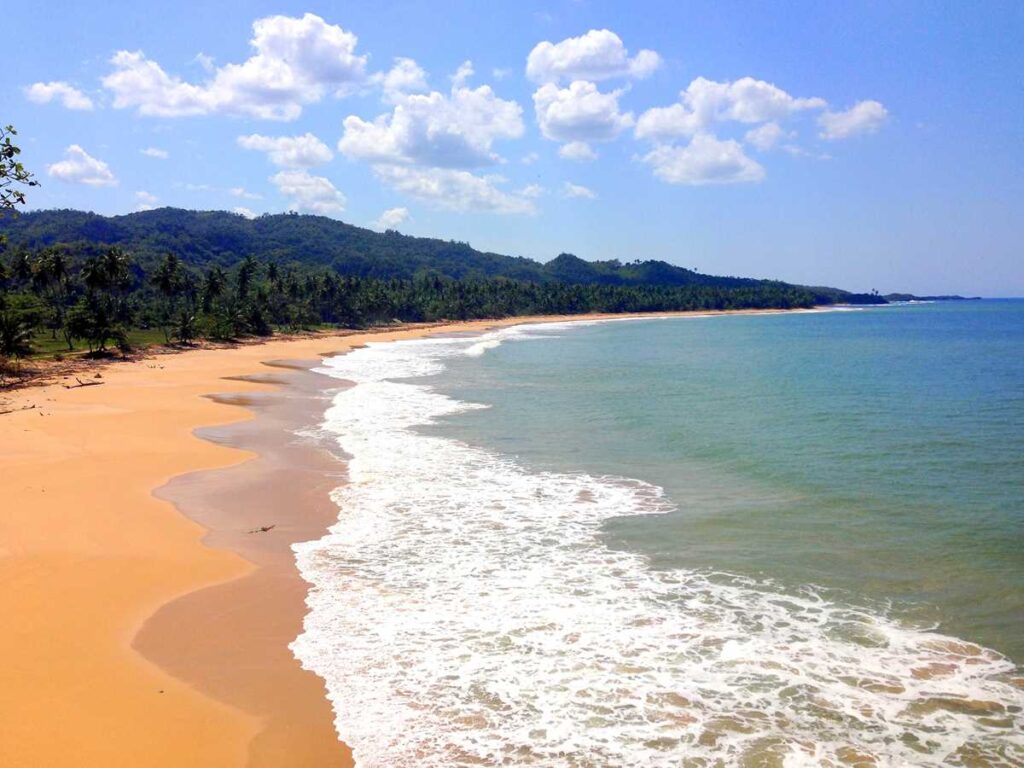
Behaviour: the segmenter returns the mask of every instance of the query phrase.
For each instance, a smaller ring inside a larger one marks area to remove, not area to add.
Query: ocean
[[[1024,300],[934,303],[771,315],[732,315],[515,326],[481,335],[375,344],[325,361],[321,372],[356,384],[338,391],[319,429],[349,461],[350,483],[334,491],[340,521],[324,538],[295,547],[300,569],[311,585],[304,631],[292,646],[299,660],[325,679],[341,735],[361,765],[713,766],[890,765],[1024,765],[1024,486]]]

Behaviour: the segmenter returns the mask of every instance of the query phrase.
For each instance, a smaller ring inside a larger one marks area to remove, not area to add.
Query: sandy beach
[[[290,543],[319,537],[338,514],[326,493],[344,480],[344,467],[317,445],[292,439],[294,429],[315,424],[332,383],[306,370],[324,356],[365,343],[531,322],[590,318],[519,318],[273,341],[227,349],[205,349],[101,367],[102,386],[65,389],[60,383],[2,394],[5,409],[20,409],[0,417],[0,566],[4,684],[0,688],[0,764],[13,766],[348,765],[352,760],[335,735],[332,715],[319,678],[301,669],[286,646],[301,630],[306,585],[295,570]]]

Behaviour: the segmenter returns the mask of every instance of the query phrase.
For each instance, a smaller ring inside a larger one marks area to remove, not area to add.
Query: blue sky
[[[865,290],[1024,295],[1024,5],[1017,3],[728,3],[558,1],[545,3],[410,2],[41,2],[15,4],[4,12],[9,44],[0,119],[19,128],[24,160],[44,182],[30,194],[31,208],[72,207],[113,214],[162,205],[259,213],[295,210],[323,213],[356,224],[466,241],[480,248],[546,260],[566,250],[586,258],[658,258],[711,273],[767,277]]]

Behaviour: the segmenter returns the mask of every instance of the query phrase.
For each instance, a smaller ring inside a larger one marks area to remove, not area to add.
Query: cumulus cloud
[[[642,161],[652,167],[655,176],[667,183],[696,186],[714,184],[725,184],[762,181],[765,174],[763,167],[744,153],[741,145],[735,140],[720,140],[709,134],[696,134],[688,146],[659,145],[642,157]]]
[[[324,215],[331,215],[340,213],[345,210],[346,198],[326,177],[312,175],[303,170],[283,170],[271,177],[270,181],[277,187],[281,194],[289,198],[290,209]]]
[[[165,150],[154,147],[148,147],[140,150],[140,153],[148,157],[164,160],[169,159],[169,153]]]
[[[577,161],[589,161],[597,158],[597,154],[588,143],[579,141],[574,141],[561,146],[558,153],[561,158]]]
[[[467,171],[442,168],[426,168],[398,165],[376,165],[374,170],[378,177],[392,188],[440,208],[463,212],[485,212],[505,214],[533,213],[535,209],[532,201],[520,195],[511,194],[501,190],[496,186],[504,180],[495,176],[477,176]]]
[[[232,209],[232,212],[239,215],[251,220],[257,217],[257,214],[249,208],[242,206],[237,206]]]
[[[60,102],[62,106],[70,110],[89,111],[95,108],[92,100],[84,93],[64,81],[39,82],[35,83],[25,89],[26,97],[31,101],[38,104],[46,104],[56,100]]]
[[[545,188],[538,184],[529,184],[517,193],[525,198],[537,198],[545,194],[546,192]]]
[[[476,175],[468,170],[506,162],[494,149],[497,142],[521,137],[523,133],[522,109],[517,102],[498,97],[490,86],[469,87],[466,82],[474,73],[472,62],[464,61],[450,77],[452,85],[448,94],[437,91],[422,92],[426,86],[426,74],[412,59],[398,59],[389,74],[377,77],[386,98],[393,106],[390,111],[368,120],[356,115],[345,117],[337,149],[348,158],[369,163],[378,179],[395,190],[436,207],[462,212],[529,213],[535,209],[527,197],[499,189],[504,179],[494,175]]]
[[[230,194],[238,198],[255,200],[262,199],[261,194],[250,192],[243,187],[237,186],[239,187],[233,187],[229,190]]]
[[[767,151],[775,147],[782,138],[786,137],[786,133],[776,122],[769,122],[747,131],[744,136],[745,141],[761,151]]]
[[[622,91],[600,92],[594,82],[576,81],[564,89],[550,83],[542,86],[533,95],[537,121],[543,135],[552,140],[568,142],[610,141],[634,124],[633,114],[619,112],[618,99]]]
[[[821,129],[820,137],[829,140],[839,140],[859,135],[877,132],[888,117],[887,109],[879,102],[874,100],[865,100],[857,103],[848,110],[841,112],[826,112],[817,119]]]
[[[496,163],[500,158],[491,150],[495,140],[517,138],[524,133],[520,106],[514,101],[508,101],[498,98],[489,86],[484,85],[474,89],[455,86],[448,95],[436,92],[403,96],[391,112],[368,122],[353,114],[343,121],[343,135],[337,147],[347,157],[375,163],[404,164],[449,168],[470,168]]]
[[[419,93],[429,90],[426,72],[412,58],[396,57],[392,68],[386,73],[379,74],[374,77],[375,81],[381,86],[385,100],[391,102],[399,101],[403,96],[413,93]]]
[[[395,229],[403,223],[409,218],[409,212],[407,208],[403,207],[395,207],[384,210],[379,217],[371,223],[372,227],[379,230],[384,230]]]
[[[206,82],[195,84],[169,74],[156,62],[147,58],[142,51],[119,50],[111,60],[114,70],[102,79],[103,86],[114,94],[114,108],[136,108],[141,115],[175,117],[221,113],[244,115],[263,119],[294,120],[300,115],[304,106],[319,101],[329,92],[343,96],[365,80],[366,56],[356,54],[357,39],[355,35],[308,12],[303,17],[271,16],[254,21],[250,43],[255,53],[241,64],[227,64],[215,70]]]
[[[669,106],[652,108],[641,114],[636,124],[635,133],[638,138],[661,140],[674,137],[689,136],[705,131],[715,122],[732,121],[749,124],[778,120],[800,111],[822,109],[828,105],[821,98],[796,98],[771,83],[747,77],[731,82],[716,82],[699,76],[681,93],[679,102]]]
[[[299,136],[270,137],[258,134],[244,135],[237,138],[238,145],[242,148],[266,153],[270,161],[276,165],[288,168],[311,167],[329,162],[333,159],[333,154],[326,144],[310,132]]]
[[[118,183],[116,178],[106,163],[90,155],[80,146],[76,144],[68,146],[63,160],[46,166],[48,175],[65,182],[83,184],[91,186],[113,186]]]
[[[147,191],[142,190],[135,192],[136,204],[136,211],[145,211],[154,209],[159,200],[157,196]]]
[[[463,86],[475,73],[473,65],[470,60],[466,60],[459,66],[454,74],[450,78],[454,87],[458,88]]]
[[[567,198],[588,199],[597,199],[597,194],[589,188],[566,181],[563,185],[563,196]]]
[[[626,77],[640,79],[647,77],[660,66],[661,60],[658,54],[651,50],[641,50],[631,59],[620,37],[608,29],[589,31],[580,37],[568,38],[556,44],[545,40],[534,47],[528,56],[526,70],[527,77],[537,83],[552,83],[580,80],[597,81],[617,77]]]
[[[199,65],[202,69],[208,73],[212,73],[216,70],[214,57],[208,54],[200,52],[193,57],[192,61]]]

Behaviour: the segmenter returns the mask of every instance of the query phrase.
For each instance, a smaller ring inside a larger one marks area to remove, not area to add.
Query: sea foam
[[[661,488],[626,478],[532,471],[513,458],[452,439],[419,433],[417,427],[481,405],[454,400],[433,390],[425,378],[440,373],[453,355],[481,355],[506,341],[547,336],[563,328],[522,326],[475,337],[375,344],[326,361],[322,372],[356,383],[337,394],[322,427],[350,457],[350,483],[334,491],[340,520],[323,539],[295,546],[300,571],[311,584],[304,630],[291,647],[304,666],[322,676],[335,710],[337,729],[361,766],[536,765],[540,766],[885,765],[1019,765],[1024,763],[1024,695],[1013,679],[1014,665],[996,652],[934,632],[914,630],[882,615],[832,601],[812,588],[785,590],[727,574],[651,569],[640,555],[608,549],[600,540],[602,524],[612,517],[672,510]]]

